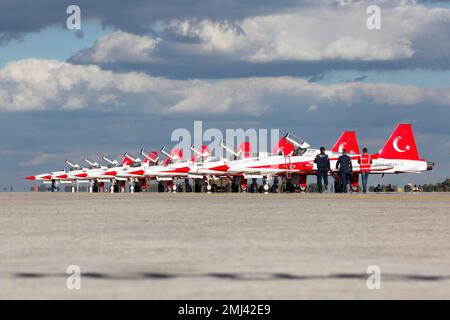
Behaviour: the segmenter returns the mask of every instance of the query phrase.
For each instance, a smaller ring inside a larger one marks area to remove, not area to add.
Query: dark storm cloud
[[[325,79],[327,73],[333,71],[357,70],[361,71],[382,70],[390,71],[421,68],[438,71],[450,69],[450,60],[444,59],[421,61],[414,59],[402,59],[387,61],[352,61],[344,60],[308,61],[281,61],[262,63],[239,61],[222,57],[175,57],[167,54],[163,61],[145,63],[131,62],[109,63],[97,63],[102,69],[120,72],[128,72],[132,71],[143,72],[156,76],[161,76],[173,79],[207,78],[212,79],[247,77],[268,77],[275,76],[310,77],[312,83]],[[91,64],[93,63],[74,56],[67,61],[76,64]]]
[[[226,54],[199,54],[196,50],[190,51],[184,44],[200,42],[197,36],[183,36],[159,27],[155,22],[189,19],[215,21],[228,21],[237,28],[243,19],[259,16],[298,12],[305,8],[318,8],[317,15],[310,17],[321,26],[331,25],[332,33],[337,32],[335,26],[345,22],[338,14],[331,22],[329,16],[318,9],[340,7],[345,17],[345,11],[355,7],[360,14],[355,17],[361,22],[361,28],[365,28],[365,5],[373,1],[353,1],[356,5],[336,6],[337,1],[312,1],[308,0],[270,1],[261,2],[254,0],[241,1],[237,0],[225,1],[193,0],[148,1],[140,0],[122,2],[101,0],[97,1],[82,0],[74,3],[81,7],[82,21],[91,20],[99,21],[103,26],[122,30],[131,34],[161,38],[152,55],[155,59],[143,62],[142,59],[131,59],[97,61],[92,59],[93,47],[74,54],[68,61],[79,64],[98,64],[104,68],[119,71],[143,71],[151,74],[173,78],[224,78],[254,76],[313,76],[333,70],[357,69],[362,71],[378,69],[387,70],[426,68],[437,70],[450,69],[450,64],[448,43],[450,43],[447,20],[443,17],[436,16],[436,23],[429,21],[414,34],[414,40],[410,45],[413,55],[404,58],[405,52],[386,58],[366,57],[346,58],[339,57],[339,53],[335,56],[321,57],[304,60],[300,59],[290,59],[281,54],[268,61],[253,61],[244,59],[232,51]],[[18,1],[6,0],[0,2],[0,42],[20,37],[29,32],[37,32],[50,25],[65,26],[67,6],[75,2],[67,0]],[[280,31],[293,35],[281,43],[281,47],[298,38],[298,33],[303,25],[293,27],[285,26]],[[383,47],[370,50],[367,53],[388,51],[398,43],[395,38],[386,45],[384,40],[380,42]],[[314,29],[315,41],[327,36],[330,30],[326,28],[324,30]],[[402,5],[400,1],[381,2],[383,10]],[[425,12],[407,24],[408,28],[428,17],[429,13]],[[275,48],[257,43],[253,46],[258,50],[259,46],[269,52]],[[272,35],[268,35],[268,43],[275,39],[280,32],[276,32]],[[389,28],[383,30],[378,33],[390,34]],[[391,25],[397,26],[396,19],[391,19]],[[398,42],[403,38],[401,32],[398,37]],[[349,26],[346,30],[357,30]],[[332,40],[328,39],[321,40],[325,43]],[[297,50],[302,49],[303,45],[298,45]],[[281,20],[275,25],[283,25]],[[292,21],[302,21],[300,18]]]
[[[100,37],[92,47],[76,52],[68,62],[79,64],[96,64],[108,69],[119,71],[142,71],[155,75],[173,78],[227,78],[253,76],[292,76],[315,77],[333,70],[394,70],[419,68],[437,70],[450,70],[450,32],[450,10],[428,8],[411,3],[394,2],[383,3],[381,18],[383,22],[381,30],[371,31],[366,28],[366,2],[339,6],[321,5],[304,7],[268,17],[257,16],[231,22],[198,19],[188,20],[182,19],[167,21],[149,33],[140,35],[119,31]]]
[[[308,82],[312,83],[314,82],[318,82],[323,80],[326,79],[327,75],[325,74],[317,74],[319,75],[315,75],[308,79]]]
[[[283,1],[264,1],[263,5],[259,0],[230,0],[226,1],[192,0],[188,1],[180,0],[140,0],[118,1],[99,0],[95,1],[87,0],[40,0],[36,1],[18,0],[1,0],[0,5],[0,41],[18,38],[29,32],[37,32],[48,26],[55,25],[65,26],[67,17],[66,8],[73,4],[79,5],[81,9],[82,19],[94,19],[100,22],[103,26],[117,28],[133,33],[141,34],[150,32],[154,22],[169,19],[198,18],[221,19],[240,19],[249,16],[278,12],[299,3],[308,3],[312,1],[289,0]]]
[[[347,79],[342,82],[359,82],[363,81],[367,79],[367,76],[366,75],[362,75],[357,77],[356,77],[352,79]]]

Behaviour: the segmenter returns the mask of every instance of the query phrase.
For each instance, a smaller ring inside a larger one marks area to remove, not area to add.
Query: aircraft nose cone
[[[28,176],[24,178],[27,180],[36,180],[36,177],[34,176]]]

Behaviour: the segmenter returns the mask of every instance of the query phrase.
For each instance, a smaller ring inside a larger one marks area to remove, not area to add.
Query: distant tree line
[[[417,188],[417,191],[428,192],[450,192],[450,178],[448,178],[442,182],[434,184],[412,185],[408,184],[403,187],[403,192],[412,192],[413,188]],[[369,186],[369,192],[375,192],[379,191],[384,192],[389,191],[393,192],[398,190],[398,185],[380,185],[376,186]],[[313,193],[318,191],[318,187],[316,183],[312,183],[308,185],[308,191]],[[332,185],[330,189],[333,189]]]
[[[447,179],[440,183],[434,184],[427,184],[419,185],[418,187],[420,191],[427,192],[450,192],[450,180],[448,177]],[[405,186],[405,191],[411,191],[411,187],[412,186],[409,185]]]

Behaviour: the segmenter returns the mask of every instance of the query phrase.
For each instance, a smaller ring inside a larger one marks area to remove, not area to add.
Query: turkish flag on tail
[[[356,135],[355,131],[344,131],[335,144],[330,150],[334,152],[338,152],[342,153],[344,149],[345,150],[346,150],[348,154],[360,154],[360,152]]]
[[[418,160],[420,160],[411,124],[399,124],[392,134],[383,148],[379,151],[378,155],[380,158],[391,159]]]

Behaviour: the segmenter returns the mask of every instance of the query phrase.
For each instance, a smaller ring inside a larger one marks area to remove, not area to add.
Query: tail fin
[[[360,152],[356,135],[355,131],[344,131],[331,149],[331,151],[336,152],[341,152],[345,149],[349,154],[360,154]]]
[[[125,166],[129,166],[133,164],[133,161],[127,157],[124,157],[121,162],[121,164]]]
[[[158,152],[154,151],[153,151],[146,155],[155,161],[157,160],[158,156]],[[150,161],[151,160],[146,157],[145,156],[144,163],[149,163]]]
[[[177,158],[181,160],[183,159],[183,153],[182,149],[175,148],[174,147],[171,151],[170,155],[175,158]]]
[[[183,153],[182,149],[174,148],[171,150],[170,154],[165,151],[164,152],[165,148],[164,146],[161,150],[161,153],[165,154],[168,157],[164,160],[163,165],[168,165],[172,160],[172,164],[175,161],[184,159],[183,158]]]
[[[389,159],[397,159],[420,160],[419,155],[417,149],[415,140],[411,124],[399,124],[389,138],[387,142],[383,148],[378,152],[378,156],[382,158]]]
[[[272,151],[273,154],[278,154],[280,151],[284,156],[292,155],[295,150],[295,148],[292,143],[291,143],[284,137],[282,137],[276,145]]]
[[[252,149],[251,144],[250,142],[242,142],[237,149],[238,150],[234,150],[229,147],[225,144],[223,140],[221,140],[220,144],[222,148],[223,148],[228,152],[232,154],[236,158],[241,156],[243,158],[250,158],[251,156]]]
[[[243,142],[239,145],[238,150],[239,151],[241,151],[242,155],[243,158],[247,158],[251,157],[252,147],[250,142]]]
[[[201,150],[196,150],[192,148],[193,152],[194,150],[194,155],[191,160],[192,162],[196,162],[199,158],[206,158],[210,156],[211,154],[210,150],[208,147],[208,146],[203,145],[201,148]]]

